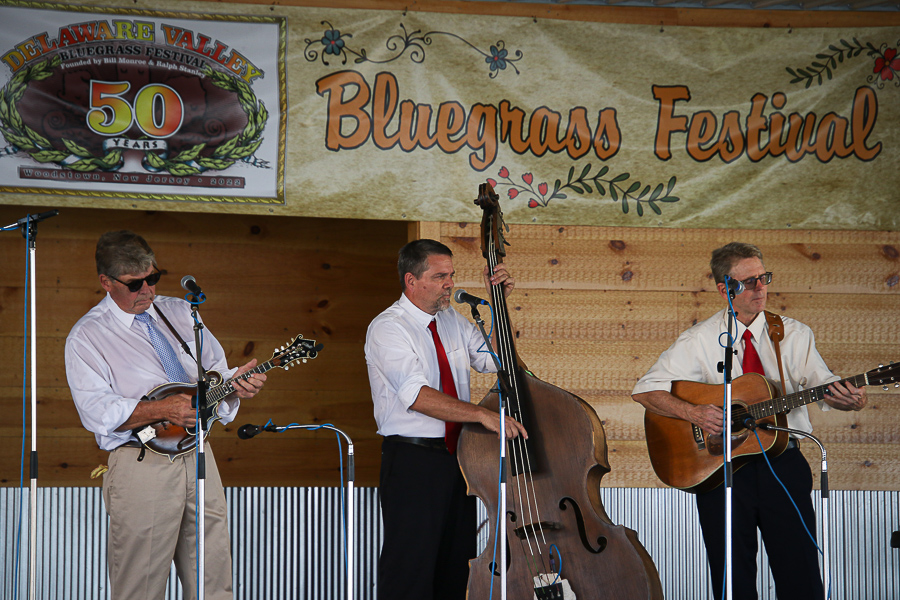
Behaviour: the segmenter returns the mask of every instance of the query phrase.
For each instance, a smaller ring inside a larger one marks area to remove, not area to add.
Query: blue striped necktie
[[[161,361],[163,367],[170,382],[176,382],[189,383],[188,377],[174,350],[168,341],[157,328],[151,316],[147,312],[135,315],[135,319],[145,324],[148,334],[151,343]]]

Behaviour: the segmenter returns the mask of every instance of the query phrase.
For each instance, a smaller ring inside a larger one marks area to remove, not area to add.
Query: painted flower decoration
[[[897,49],[890,48],[885,50],[883,56],[879,56],[875,61],[875,65],[873,73],[880,74],[881,80],[892,80],[896,71],[900,71],[900,57],[897,57]]]
[[[497,46],[492,45],[490,48],[491,56],[485,58],[485,60],[490,66],[491,71],[505,70],[507,66],[507,62],[506,59],[509,52],[505,49],[498,49]]]
[[[527,199],[527,204],[528,208],[546,207],[549,201],[547,197],[549,189],[547,182],[540,182],[535,190],[534,181],[534,176],[531,172],[521,173],[521,179],[525,184],[516,183],[511,179],[509,170],[506,166],[502,166],[498,172],[499,177],[505,180],[497,182],[493,179],[488,179],[488,182],[494,187],[501,185],[510,186],[507,190],[507,195],[509,199],[514,199],[522,195],[523,200]]]
[[[506,194],[510,200],[518,198],[530,209],[545,208],[555,199],[563,200],[569,196],[565,190],[571,190],[579,195],[590,194],[595,192],[602,196],[608,195],[615,202],[620,203],[624,214],[629,213],[629,201],[634,206],[639,217],[643,216],[646,206],[657,215],[662,214],[658,203],[678,202],[680,198],[671,194],[676,184],[676,177],[672,176],[666,184],[644,185],[639,181],[626,182],[631,176],[628,172],[605,177],[610,170],[608,166],[603,166],[592,176],[590,163],[581,170],[581,175],[575,178],[575,167],[570,168],[567,180],[556,179],[552,191],[547,181],[536,180],[532,172],[521,173],[521,184],[517,179],[513,179],[508,168],[503,165],[497,173],[502,180],[487,179],[492,187],[507,186]],[[893,61],[897,53],[892,52],[888,58]],[[894,70],[896,66],[889,64],[888,68]]]
[[[340,31],[335,29],[325,31],[321,42],[325,48],[324,51],[326,54],[339,55],[343,50],[345,43],[341,38],[342,37]]]

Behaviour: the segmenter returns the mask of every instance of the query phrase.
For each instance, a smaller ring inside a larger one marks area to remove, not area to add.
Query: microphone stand
[[[810,439],[817,444],[822,454],[821,465],[821,491],[823,516],[822,520],[823,528],[823,551],[824,579],[823,583],[824,595],[824,600],[828,600],[829,596],[830,575],[829,558],[829,524],[828,520],[829,514],[829,494],[827,464],[827,452],[820,440],[810,433],[795,429],[767,423],[759,423],[759,427],[768,430],[780,431]]]
[[[346,531],[347,537],[347,600],[353,600],[354,550],[354,495],[355,464],[354,447],[351,438],[343,431],[330,424],[310,425],[291,424],[286,426],[281,426],[272,425],[258,429],[256,433],[251,434],[248,438],[262,431],[269,431],[278,433],[293,429],[312,430],[325,429],[333,431],[344,437],[348,445],[348,469],[347,492],[347,527]]]
[[[725,557],[726,567],[725,580],[726,596],[727,600],[733,600],[733,579],[732,574],[733,558],[732,554],[733,536],[732,502],[733,498],[733,473],[731,439],[732,427],[732,368],[734,355],[732,329],[732,317],[736,320],[737,316],[734,312],[731,302],[735,295],[733,291],[729,289],[729,309],[726,314],[728,334],[723,363],[719,365],[724,376],[725,393],[724,408],[724,424],[723,437],[724,459],[725,511]],[[726,274],[726,288],[730,278]]]
[[[504,425],[506,410],[506,388],[498,394],[499,400],[498,413],[499,411],[501,437],[499,458],[500,470],[499,508],[505,514],[507,499],[507,483],[506,454],[507,446]],[[506,543],[500,543],[500,600],[507,600],[507,562]],[[490,339],[485,330],[485,323],[481,317],[476,304],[470,304],[472,316],[479,329],[487,348],[491,348]],[[497,369],[499,386],[505,388],[501,377],[502,371],[502,366],[495,353],[491,350],[490,354]],[[495,531],[495,536],[499,536],[501,529],[501,520],[497,520]]]
[[[198,371],[196,404],[199,417],[195,427],[197,439],[196,450],[197,480],[197,502],[198,506],[196,518],[198,530],[197,534],[198,548],[197,566],[198,572],[198,599],[203,600],[205,596],[205,493],[206,475],[205,452],[205,420],[207,408],[207,391],[209,383],[206,371],[202,364],[201,352],[202,348],[201,340],[203,325],[199,318],[199,305],[205,298],[205,294],[195,295],[190,293],[192,318],[194,322],[193,326],[197,356],[196,362]]]
[[[37,505],[38,456],[37,447],[37,379],[36,374],[37,364],[36,341],[36,285],[35,240],[37,233],[37,223],[48,218],[58,215],[59,211],[55,209],[35,215],[29,214],[14,223],[2,228],[3,231],[21,228],[28,248],[29,256],[29,285],[26,291],[30,308],[31,321],[30,325],[31,343],[30,348],[31,412],[30,416],[31,442],[30,466],[29,543],[29,599],[36,599],[36,568]]]

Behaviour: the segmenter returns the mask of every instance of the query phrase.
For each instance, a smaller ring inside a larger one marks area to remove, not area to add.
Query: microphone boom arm
[[[347,506],[346,510],[347,566],[347,600],[354,600],[353,584],[355,571],[354,564],[354,496],[355,464],[353,443],[350,437],[343,431],[330,424],[307,425],[295,424],[284,426],[277,426],[273,424],[269,426],[257,427],[257,433],[268,431],[279,433],[294,429],[310,430],[327,429],[335,432],[346,440],[348,445]]]

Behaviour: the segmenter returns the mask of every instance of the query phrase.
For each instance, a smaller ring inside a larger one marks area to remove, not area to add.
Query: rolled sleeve
[[[370,348],[367,349],[367,360],[389,389],[395,390],[398,401],[408,410],[417,398],[422,387],[429,385],[423,366],[408,336],[399,328],[386,326],[386,323],[380,323],[374,327],[369,336]]]
[[[661,354],[656,362],[636,384],[632,392],[633,395],[653,391],[662,391],[671,392],[672,382],[680,380],[705,381],[709,380],[702,367],[703,361],[699,359],[698,350],[695,346],[696,337],[689,331],[684,333],[665,351]]]

